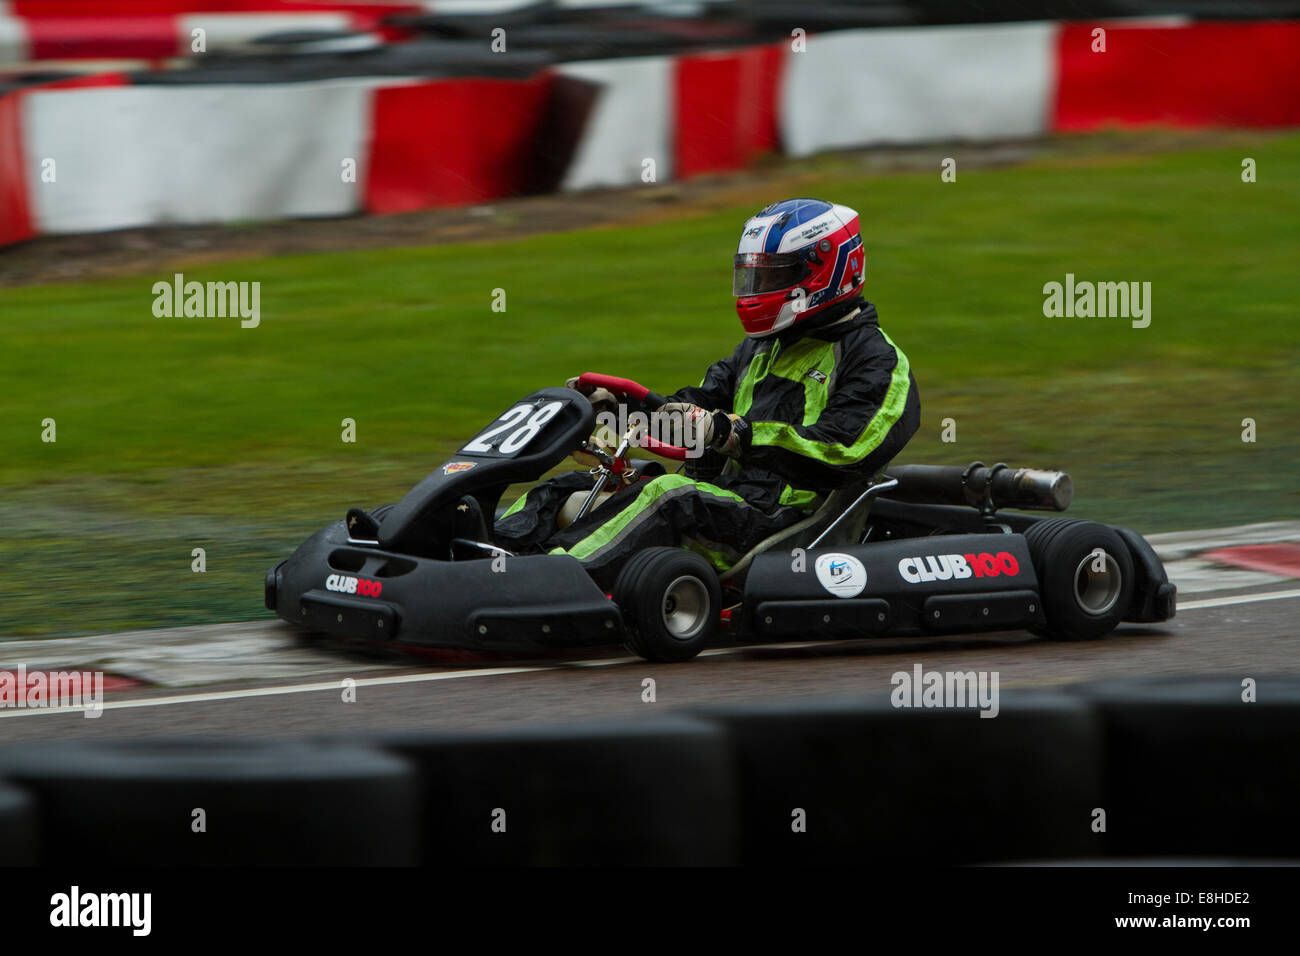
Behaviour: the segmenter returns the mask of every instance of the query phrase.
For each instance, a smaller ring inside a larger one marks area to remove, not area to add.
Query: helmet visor
[[[800,256],[794,253],[741,253],[734,256],[733,287],[733,296],[744,296],[777,291],[792,288],[808,273],[807,266]]]

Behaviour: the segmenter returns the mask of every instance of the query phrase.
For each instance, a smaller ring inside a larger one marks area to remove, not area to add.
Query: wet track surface
[[[585,721],[633,717],[704,704],[770,702],[782,699],[849,696],[890,691],[890,675],[920,664],[925,670],[997,671],[1002,689],[1117,677],[1187,673],[1225,673],[1250,677],[1300,670],[1300,592],[1292,581],[1276,585],[1185,596],[1176,619],[1162,625],[1125,625],[1106,640],[1082,643],[1047,643],[1020,631],[965,637],[898,639],[718,649],[686,664],[655,665],[617,653],[582,660],[496,661],[481,665],[396,665],[313,652],[313,660],[329,660],[328,672],[303,673],[292,679],[223,682],[196,687],[140,688],[109,692],[102,715],[90,720],[79,712],[0,710],[0,744],[63,737],[112,738],[201,734],[275,736],[405,729],[452,729],[529,722]],[[274,625],[251,625],[290,649],[295,647],[292,630]],[[356,680],[355,702],[345,702],[341,683],[350,677]],[[645,678],[654,678],[655,703],[643,702]]]

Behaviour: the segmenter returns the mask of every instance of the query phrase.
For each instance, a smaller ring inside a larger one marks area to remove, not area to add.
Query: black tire
[[[381,745],[417,766],[424,784],[423,861],[442,868],[509,866],[714,866],[735,864],[738,801],[729,740],[719,726],[669,715],[634,720],[551,725],[538,723],[440,733],[421,730],[360,737],[365,746]],[[506,832],[495,832],[488,824],[490,811],[499,806],[508,814]]]
[[[1059,518],[1036,522],[1026,530],[1025,535],[1039,582],[1040,594],[1047,623],[1045,627],[1032,629],[1035,633],[1055,639],[1072,641],[1097,639],[1109,634],[1121,621],[1130,604],[1134,583],[1134,572],[1131,555],[1121,537],[1111,528],[1094,522],[1075,519]],[[1094,570],[1099,558],[1102,564],[1102,571]]]
[[[419,862],[420,784],[415,767],[398,757],[361,744],[247,739],[164,738],[149,740],[60,740],[0,750],[0,774],[35,798],[40,865],[85,858],[106,866],[262,866],[414,865]],[[201,807],[209,833],[193,830],[194,810]]]
[[[35,866],[38,861],[37,839],[36,834],[38,823],[36,803],[30,794],[4,781],[0,781],[0,867],[21,866]]]
[[[721,602],[718,577],[711,565],[700,555],[680,548],[658,547],[648,549],[634,556],[619,573],[614,589],[614,600],[621,610],[628,635],[627,647],[644,659],[659,662],[676,662],[692,659],[708,646],[716,633]]]

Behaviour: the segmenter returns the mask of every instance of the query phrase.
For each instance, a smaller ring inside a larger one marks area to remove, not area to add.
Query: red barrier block
[[[32,224],[25,166],[22,127],[22,92],[0,96],[0,246],[34,237],[35,231]]]
[[[1181,27],[1106,26],[1106,52],[1092,52],[1094,24],[1067,24],[1059,31],[1057,43],[1058,80],[1051,128],[1062,131],[1084,131],[1111,123],[1206,127],[1221,126],[1272,127],[1300,125],[1300,21],[1268,21],[1245,23],[1196,23]]]
[[[96,17],[37,17],[26,20],[32,59],[161,59],[181,55],[181,40],[176,19],[169,16],[100,16]]]
[[[366,176],[365,208],[369,213],[382,214],[478,202],[524,193],[533,177],[535,147],[553,77],[547,72],[527,80],[453,79],[379,89],[373,98],[372,141]]]
[[[367,16],[374,14],[385,15],[394,12],[425,12],[424,6],[416,0],[409,2],[380,3],[369,0],[253,0],[135,0],[113,3],[102,0],[9,0],[10,15],[33,19],[84,18],[109,17],[117,19],[195,14],[230,14],[347,12]]]
[[[778,95],[784,64],[785,44],[772,44],[733,51],[683,55],[675,58],[675,174],[679,179],[703,173],[741,169],[757,154],[779,147],[778,114]]]

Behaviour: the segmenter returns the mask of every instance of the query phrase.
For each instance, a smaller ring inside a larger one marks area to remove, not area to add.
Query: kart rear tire
[[[1135,578],[1131,556],[1122,538],[1111,528],[1095,522],[1076,519],[1058,518],[1036,522],[1026,530],[1025,535],[1038,579],[1046,626],[1031,629],[1034,633],[1058,640],[1075,641],[1098,639],[1107,635],[1120,623],[1130,604]],[[1094,555],[1099,548],[1102,552],[1104,569],[1096,572]]]
[[[634,556],[623,568],[616,581],[613,596],[622,613],[628,635],[627,646],[641,657],[654,662],[677,662],[692,659],[711,642],[717,630],[721,599],[717,573],[705,559],[696,553],[679,548],[658,547],[648,549]]]

